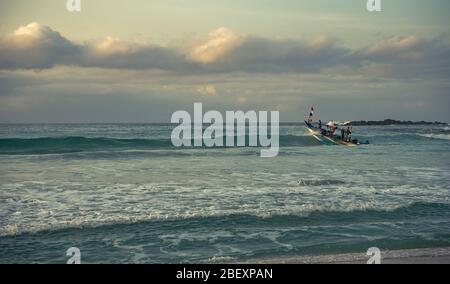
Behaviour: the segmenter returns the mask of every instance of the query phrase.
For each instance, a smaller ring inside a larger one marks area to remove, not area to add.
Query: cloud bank
[[[241,72],[258,73],[281,73],[285,72],[302,73],[315,73],[329,68],[342,67],[357,69],[363,66],[382,65],[393,72],[407,76],[443,76],[448,77],[450,68],[448,59],[450,55],[450,44],[441,38],[420,38],[412,36],[396,36],[382,40],[372,45],[356,50],[340,46],[333,40],[323,36],[301,40],[262,38],[249,35],[238,34],[226,28],[219,28],[203,38],[193,40],[184,46],[177,48],[149,44],[145,45],[109,37],[96,41],[81,43],[73,42],[49,27],[38,23],[32,23],[18,29],[7,35],[0,38],[0,69],[6,70],[25,69],[49,69],[58,65],[138,70],[151,69],[192,74],[199,73]]]

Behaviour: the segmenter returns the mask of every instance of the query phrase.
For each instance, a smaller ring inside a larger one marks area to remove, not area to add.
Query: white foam
[[[0,228],[0,236],[10,236],[25,233],[37,233],[44,230],[56,230],[68,228],[97,227],[104,225],[119,224],[126,224],[144,221],[179,220],[195,218],[222,217],[238,214],[256,216],[262,218],[268,218],[276,216],[288,216],[293,215],[301,217],[306,217],[313,212],[350,212],[358,210],[394,210],[411,204],[398,205],[382,203],[376,202],[359,202],[357,203],[347,202],[340,204],[325,203],[321,204],[305,204],[292,208],[290,204],[278,207],[270,206],[262,207],[238,208],[234,209],[218,208],[207,210],[203,208],[190,208],[189,210],[175,209],[163,210],[159,209],[155,210],[144,210],[144,206],[138,210],[129,207],[125,207],[115,212],[101,212],[85,210],[80,211],[78,216],[74,216],[70,213],[64,212],[64,206],[53,207],[52,210],[40,210],[31,217],[29,213],[18,216],[10,215],[8,218],[8,224]],[[161,237],[175,242],[172,245],[184,238],[189,239],[193,236],[183,235]],[[227,232],[220,232],[216,237],[222,237]],[[274,236],[267,236],[270,240],[275,241]],[[207,238],[211,238],[210,234]],[[280,243],[281,246],[285,245]]]
[[[249,215],[265,218],[290,215],[305,217],[314,212],[348,212],[370,210],[390,211],[410,205],[416,202],[440,202],[448,200],[448,187],[441,186],[448,174],[445,168],[430,168],[426,171],[422,168],[390,168],[384,172],[379,170],[361,175],[352,175],[336,167],[309,166],[310,160],[293,160],[294,170],[287,168],[279,173],[265,164],[258,164],[252,169],[229,170],[230,160],[224,159],[217,160],[213,166],[209,164],[192,167],[191,159],[134,159],[130,162],[103,160],[90,161],[80,160],[70,161],[70,167],[55,165],[53,161],[35,162],[36,168],[46,174],[29,176],[20,171],[15,175],[10,174],[0,184],[0,236],[60,229],[69,227],[98,226],[109,224],[159,220],[175,220],[236,215]],[[407,184],[393,185],[397,181],[389,179],[391,169],[399,173],[396,177],[407,177]],[[294,169],[313,167],[316,174],[306,174]],[[339,180],[344,184],[321,184],[320,180]],[[304,177],[315,182],[314,186],[297,182]],[[261,160],[249,160],[251,166]],[[319,173],[326,172],[326,179]],[[18,164],[19,169],[24,164]]]
[[[432,139],[433,139],[450,140],[450,134],[419,134],[419,136],[420,136]]]

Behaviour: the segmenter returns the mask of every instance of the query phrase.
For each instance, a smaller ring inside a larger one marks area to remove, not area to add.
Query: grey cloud
[[[332,41],[325,39],[321,42],[317,43],[304,41],[284,40],[274,40],[262,38],[249,37],[243,41],[241,45],[237,47],[231,52],[216,62],[206,68],[219,71],[241,71],[262,73],[269,72],[316,72],[325,67],[335,66],[341,64],[354,64],[351,59],[351,50],[338,47]]]
[[[139,70],[146,69],[157,69],[173,71],[185,71],[191,69],[196,68],[196,64],[189,62],[178,52],[169,48],[157,46],[144,46],[134,47],[131,51],[106,54],[102,54],[97,50],[93,49],[92,46],[87,45],[84,48],[78,59],[74,64],[84,67],[94,67],[120,69],[135,69]]]
[[[78,44],[66,39],[57,32],[46,26],[33,22],[0,39],[0,69],[47,69],[59,65],[69,65],[115,69],[132,69],[136,70],[155,69],[186,74],[224,73],[231,72],[266,73],[318,73],[325,69],[345,66],[356,72],[360,71],[362,66],[383,65],[386,72],[383,76],[404,78],[418,76],[448,78],[450,67],[448,59],[450,55],[450,44],[446,41],[438,38],[426,39],[409,36],[400,36],[389,38],[359,50],[354,50],[339,46],[333,41],[325,37],[306,40],[283,40],[237,35],[224,28],[217,29],[201,42],[194,43],[186,53],[186,50],[153,45],[141,45],[108,37],[101,41]]]
[[[48,69],[58,65],[73,65],[85,67],[92,67],[126,69],[159,69],[176,71],[186,69],[194,64],[184,59],[183,55],[175,50],[163,47],[152,45],[142,46],[109,38],[96,42],[89,42],[82,44],[78,44],[70,41],[49,27],[36,23],[32,23],[28,25],[20,28],[8,35],[0,38],[0,69]]]
[[[418,77],[424,78],[439,76],[447,79],[450,74],[450,63],[448,59],[450,56],[450,45],[448,41],[442,38],[420,38],[413,36],[395,36],[383,40],[373,45],[362,49],[356,52],[354,56],[356,61],[388,65],[386,66],[390,67],[390,75],[397,77]]]

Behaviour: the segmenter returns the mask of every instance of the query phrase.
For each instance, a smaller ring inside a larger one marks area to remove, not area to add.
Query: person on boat
[[[336,126],[332,126],[330,132],[330,137],[332,138],[333,137],[335,132],[337,128]]]
[[[346,141],[350,142],[352,141],[351,138],[352,131],[350,126],[348,126],[346,130],[347,134]]]
[[[328,133],[330,137],[334,137],[333,136],[337,128],[334,122],[332,121],[330,121],[327,125],[329,129],[329,133]]]
[[[312,123],[313,119],[314,111],[314,107],[311,107],[311,109],[308,120],[308,123]]]
[[[322,122],[319,118],[319,130],[322,130]]]
[[[346,137],[346,130],[347,129],[341,128],[341,140],[344,141],[345,141]]]

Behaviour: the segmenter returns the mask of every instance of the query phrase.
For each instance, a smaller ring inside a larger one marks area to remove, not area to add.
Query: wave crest
[[[172,144],[171,139],[128,139],[106,138],[69,137],[45,137],[43,138],[33,138],[29,139],[13,138],[0,139],[0,154],[7,155],[44,154],[52,154],[71,153],[99,151],[130,150],[172,149],[176,149]],[[300,146],[308,146],[317,145],[317,142],[310,136],[280,135],[280,145],[285,147]],[[248,135],[245,140],[248,141]]]

